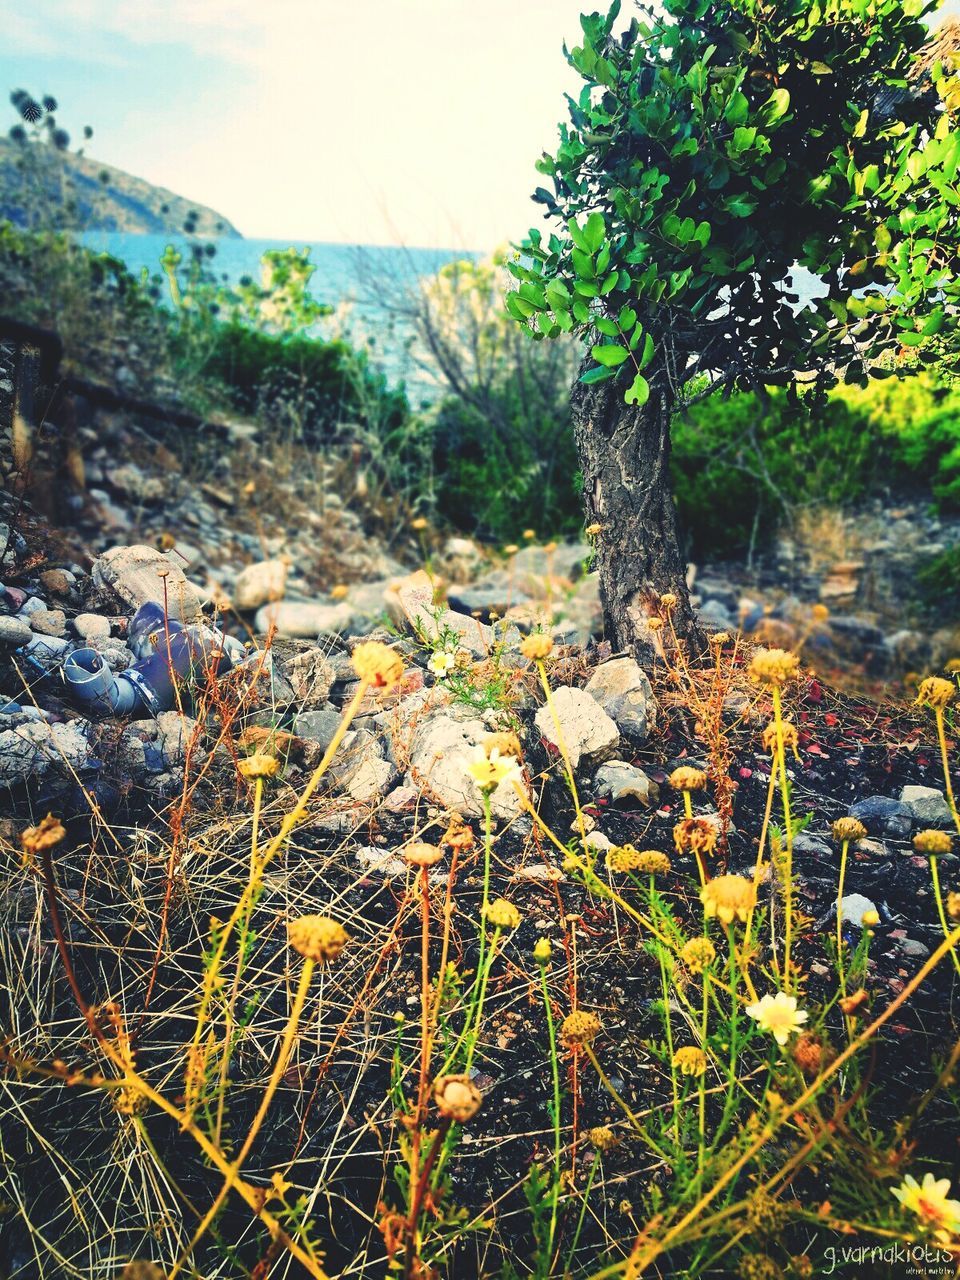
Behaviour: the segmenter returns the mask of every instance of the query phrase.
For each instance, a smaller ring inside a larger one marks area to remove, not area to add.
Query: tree
[[[536,168],[553,183],[534,194],[557,228],[547,237],[532,229],[510,267],[518,286],[505,299],[510,314],[540,340],[575,331],[590,343],[572,396],[587,521],[602,526],[596,542],[607,631],[615,645],[649,651],[648,616],[662,612],[661,595],[673,592],[676,629],[696,646],[703,638],[689,602],[668,476],[670,419],[684,406],[711,393],[785,386],[790,399],[820,398],[840,379],[857,384],[892,373],[890,354],[911,347],[922,361],[941,361],[950,347],[960,295],[957,94],[953,68],[925,53],[926,17],[937,4],[906,0],[663,0],[661,12],[644,8],[618,33],[619,0],[606,13],[582,16],[583,44],[564,53],[584,81],[553,155],[544,154]],[[790,280],[797,263],[820,279],[823,296],[802,306]]]

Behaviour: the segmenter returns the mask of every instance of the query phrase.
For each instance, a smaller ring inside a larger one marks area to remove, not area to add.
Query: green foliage
[[[824,391],[839,379],[861,385],[886,353],[911,346],[924,361],[942,358],[931,342],[955,312],[960,290],[956,264],[960,138],[948,110],[936,116],[927,97],[907,90],[927,32],[920,18],[937,6],[920,0],[790,1],[773,5],[751,0],[665,0],[661,12],[646,11],[614,36],[621,4],[617,0],[607,13],[582,16],[583,43],[566,54],[583,81],[553,155],[544,154],[536,168],[553,183],[535,194],[558,229],[547,237],[532,229],[511,269],[518,285],[507,299],[507,311],[536,338],[599,333],[583,382],[615,380],[629,403],[644,404],[653,372],[669,399],[693,373],[705,373],[712,386],[786,385],[796,395],[795,374]],[[821,278],[827,295],[801,308],[785,283],[797,262]]]

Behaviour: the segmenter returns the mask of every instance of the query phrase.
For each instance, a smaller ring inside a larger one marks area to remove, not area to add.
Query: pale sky
[[[293,0],[0,0],[0,93],[21,87],[36,95],[51,93],[61,101],[60,121],[78,139],[84,123],[95,128],[88,154],[217,209],[247,236],[488,249],[519,236],[542,216],[528,197],[542,180],[533,167],[542,149],[554,147],[557,122],[567,114],[562,94],[578,83],[562,56],[562,41],[578,42],[580,9],[606,8],[601,0]],[[948,0],[943,11],[958,12],[960,0]]]
[[[557,122],[566,115],[563,92],[577,83],[561,54],[564,37],[577,43],[582,6],[578,0],[157,0],[1,0],[0,93],[22,86],[35,95],[50,93],[60,100],[59,120],[78,139],[84,123],[95,128],[88,154],[219,210],[246,235],[275,238],[487,248],[522,235],[541,215],[528,197],[541,180],[533,163],[555,139]]]

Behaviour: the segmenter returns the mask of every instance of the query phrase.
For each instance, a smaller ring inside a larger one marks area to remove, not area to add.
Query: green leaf
[[[591,356],[600,364],[606,367],[615,367],[624,363],[629,357],[628,351],[616,342],[607,344],[597,344],[591,347]]]
[[[789,109],[790,105],[790,94],[785,88],[776,88],[760,109],[762,118],[765,124],[769,125],[783,118]]]
[[[655,347],[652,336],[649,333],[645,335],[644,348],[638,362],[639,369],[642,369],[648,366],[654,355]]]
[[[600,333],[606,336],[613,337],[619,336],[619,330],[616,322],[607,317],[598,317],[595,322],[597,328]]]
[[[734,153],[738,154],[750,149],[753,145],[756,139],[757,133],[757,127],[738,126],[734,131],[733,137],[730,145]]]
[[[749,102],[746,96],[739,90],[735,90],[728,101],[724,111],[724,117],[729,124],[735,126],[741,125],[748,118],[749,110]]]
[[[583,237],[586,243],[587,251],[595,254],[600,248],[605,238],[606,230],[603,215],[597,211],[590,214],[583,232]]]
[[[570,218],[567,223],[567,228],[575,245],[584,253],[590,253],[589,246],[584,234],[575,218]]]
[[[857,139],[865,136],[867,125],[869,118],[869,109],[864,109],[861,113],[852,134],[853,138]]]
[[[589,370],[580,376],[579,381],[583,384],[592,384],[607,380],[616,376],[616,369],[611,367],[606,367],[601,365]]]
[[[618,321],[621,328],[625,331],[632,331],[637,322],[637,314],[634,309],[624,305],[619,314]]]
[[[649,398],[650,391],[648,382],[642,374],[638,373],[625,394],[625,402],[640,407],[646,404]]]

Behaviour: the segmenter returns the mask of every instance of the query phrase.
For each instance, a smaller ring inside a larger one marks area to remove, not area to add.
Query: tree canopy
[[[539,339],[573,331],[591,335],[591,361],[580,377],[587,384],[615,378],[627,402],[643,406],[650,393],[651,363],[673,403],[723,387],[746,389],[812,383],[820,394],[839,379],[857,384],[889,373],[890,355],[911,347],[922,360],[941,360],[959,297],[960,137],[956,80],[949,58],[925,61],[926,18],[938,5],[920,0],[664,0],[661,12],[644,9],[618,32],[619,0],[608,12],[582,16],[583,43],[564,52],[585,83],[570,107],[554,155],[544,154],[536,167],[551,183],[534,194],[557,228],[548,236],[533,228],[510,266],[518,287],[506,296],[509,313]],[[797,263],[821,279],[824,295],[801,306],[789,276]]]

